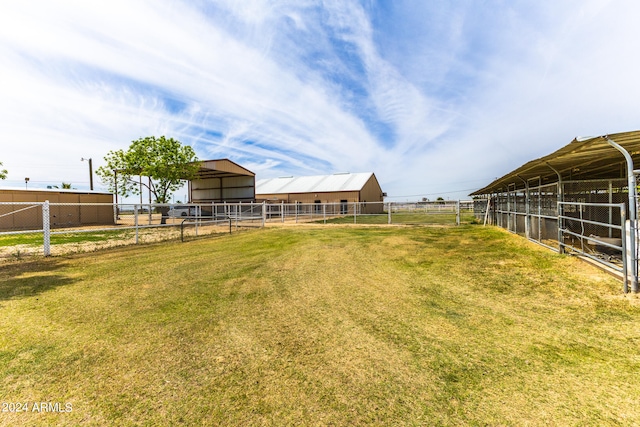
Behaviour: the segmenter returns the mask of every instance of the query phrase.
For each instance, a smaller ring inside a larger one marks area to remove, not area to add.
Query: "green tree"
[[[8,172],[6,169],[0,169],[0,180],[2,180],[6,179]],[[2,162],[0,162],[0,166],[2,166]]]
[[[70,183],[66,183],[62,182],[61,187],[56,186],[58,185],[53,185],[52,188],[59,189],[72,189],[72,184]]]
[[[148,188],[154,198],[154,203],[168,203],[173,192],[179,189],[184,180],[192,179],[200,168],[195,153],[190,146],[184,146],[177,140],[170,138],[150,136],[133,141],[127,150],[110,151],[105,158],[105,165],[97,169],[96,173],[111,192],[124,196],[141,194],[140,184]],[[139,177],[149,177],[149,182],[145,182]]]

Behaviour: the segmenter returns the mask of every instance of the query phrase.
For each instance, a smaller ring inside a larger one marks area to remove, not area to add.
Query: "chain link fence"
[[[624,179],[611,179],[607,180],[593,180],[571,181],[543,185],[535,180],[523,183],[525,188],[516,188],[513,183],[504,191],[474,199],[474,213],[478,221],[499,226],[557,251],[571,253],[583,256],[597,262],[626,277],[627,266],[625,235],[627,231],[625,222],[628,217],[628,181]]]
[[[188,241],[205,236],[223,235],[249,229],[281,224],[413,224],[449,226],[476,222],[471,201],[438,201],[440,202],[387,203],[272,203],[149,204],[108,204],[104,203],[82,204],[38,202],[28,203],[0,203],[0,258],[19,258],[33,254],[54,255],[79,252],[86,252],[109,247],[172,240]]]

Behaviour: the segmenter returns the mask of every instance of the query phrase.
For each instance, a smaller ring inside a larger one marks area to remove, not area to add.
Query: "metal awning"
[[[566,146],[548,155],[529,162],[502,177],[497,179],[485,187],[470,194],[472,196],[491,194],[513,188],[525,188],[525,181],[537,179],[543,184],[557,182],[558,178],[556,171],[561,175],[563,180],[608,179],[624,178],[628,175],[624,155],[607,142],[607,137],[622,147],[631,155],[634,164],[640,164],[640,130],[594,137],[576,138]]]
[[[219,159],[215,160],[210,160],[198,161],[200,167],[194,179],[224,178],[228,177],[245,176],[255,176],[255,174],[247,169],[228,159]]]

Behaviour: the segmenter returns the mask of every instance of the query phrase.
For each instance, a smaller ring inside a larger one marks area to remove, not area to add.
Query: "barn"
[[[266,179],[261,179],[256,182],[256,200],[271,203],[332,204],[339,204],[345,213],[354,203],[358,204],[361,214],[383,213],[383,199],[386,195],[382,190],[374,173],[367,172],[365,173],[338,173],[330,175],[324,175],[293,177],[293,176]]]
[[[195,178],[189,181],[189,203],[213,203],[230,202],[234,203],[243,202],[251,202],[255,201],[255,174],[247,169],[228,159],[219,159],[215,160],[207,160],[199,162],[200,167]]]
[[[113,194],[101,192],[58,189],[0,189],[0,230],[20,230],[38,228],[42,228],[42,210],[39,206],[45,201],[49,201],[50,224],[52,228],[75,226],[114,225]]]
[[[638,203],[636,177],[640,172],[634,168],[640,161],[640,130],[592,137],[576,138],[567,145],[548,155],[531,161],[495,180],[483,188],[473,192],[475,212],[478,218],[486,223],[492,223],[562,253],[570,253],[594,262],[623,277],[626,291],[629,283],[633,291],[638,292]]]

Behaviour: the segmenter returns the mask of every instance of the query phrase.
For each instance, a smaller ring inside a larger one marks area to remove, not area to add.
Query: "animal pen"
[[[499,226],[559,252],[576,255],[592,261],[623,279],[623,292],[638,292],[638,203],[636,177],[640,172],[633,167],[640,161],[640,130],[596,137],[576,138],[571,143],[551,154],[529,162],[470,195],[474,197],[474,212],[478,220]]]

